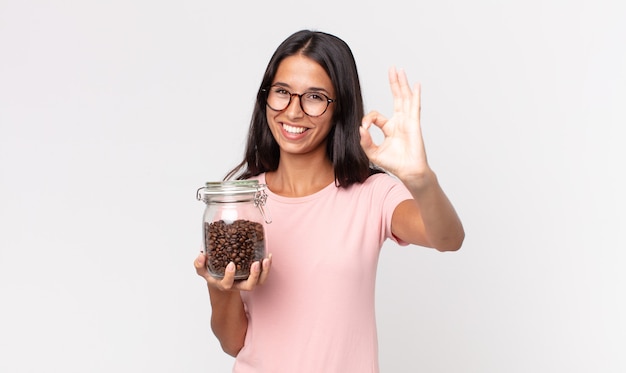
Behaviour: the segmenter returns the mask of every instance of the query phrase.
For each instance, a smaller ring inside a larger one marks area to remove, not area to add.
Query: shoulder
[[[405,188],[401,181],[394,176],[387,173],[377,173],[370,176],[360,185],[364,188],[368,188],[376,190],[390,190],[396,188]]]
[[[260,174],[252,176],[251,176],[245,180],[258,180],[260,184],[261,183],[265,183],[265,173],[260,173]]]
[[[364,182],[351,185],[351,186],[345,189],[345,193],[372,199],[378,201],[382,201],[389,200],[392,204],[396,204],[403,200],[412,198],[409,191],[399,179],[387,173],[377,173],[368,177]]]

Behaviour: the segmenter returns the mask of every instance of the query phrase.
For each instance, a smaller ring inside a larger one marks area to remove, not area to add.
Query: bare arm
[[[389,80],[394,99],[394,114],[389,120],[376,111],[369,112],[363,119],[361,130],[361,144],[366,154],[372,162],[394,174],[400,179],[412,194],[413,199],[401,203],[394,212],[392,219],[392,232],[399,238],[407,242],[429,247],[433,247],[440,251],[454,251],[460,248],[464,239],[464,232],[461,222],[452,205],[440,186],[436,176],[428,164],[421,129],[420,117],[421,105],[421,87],[417,85],[411,90],[405,73],[392,68],[389,72]],[[368,129],[373,124],[381,129],[385,137],[380,145],[374,144]]]
[[[261,263],[257,262],[252,264],[249,278],[244,281],[234,281],[235,268],[233,263],[229,264],[226,269],[224,278],[220,280],[213,278],[208,272],[206,265],[206,258],[205,254],[200,254],[193,263],[197,273],[206,280],[212,309],[211,322],[211,328],[226,353],[234,357],[239,353],[244,344],[248,324],[248,320],[240,294],[241,291],[250,291],[265,281],[271,266],[271,255],[263,260],[263,270],[261,274],[260,267]]]
[[[213,288],[207,284],[209,292],[212,310],[211,321],[211,327],[213,332],[220,342],[222,349],[228,354],[235,357],[243,346],[247,329],[248,321],[240,295],[239,291],[221,291]]]
[[[453,206],[439,185],[435,173],[430,173],[423,181],[417,180],[404,181],[405,186],[409,189],[414,199],[402,202],[395,210],[392,219],[392,231],[395,236],[407,242],[427,247],[435,248],[440,251],[456,251],[461,247],[465,236],[462,224]]]

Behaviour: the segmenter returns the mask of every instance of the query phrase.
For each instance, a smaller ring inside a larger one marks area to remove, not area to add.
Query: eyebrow
[[[330,96],[330,92],[326,89],[321,87],[310,87],[305,90],[305,92],[323,92],[328,95]],[[285,88],[292,88],[289,84],[281,82],[276,82],[271,85],[273,86],[279,86]]]

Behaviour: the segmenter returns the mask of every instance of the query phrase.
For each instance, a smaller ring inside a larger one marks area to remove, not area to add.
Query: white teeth
[[[307,130],[303,127],[296,127],[285,124],[283,124],[283,128],[284,128],[286,132],[294,134],[300,134]]]

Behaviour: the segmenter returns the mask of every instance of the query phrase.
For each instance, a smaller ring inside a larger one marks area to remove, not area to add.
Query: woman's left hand
[[[371,162],[395,175],[402,180],[421,179],[431,171],[428,165],[420,124],[420,85],[416,84],[413,91],[409,85],[406,74],[403,70],[398,71],[394,68],[389,69],[389,81],[394,100],[394,109],[393,116],[388,119],[375,110],[364,116],[360,129],[361,145]],[[384,141],[378,145],[373,142],[369,129],[372,124],[381,129],[384,135]]]

